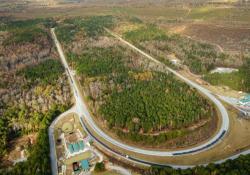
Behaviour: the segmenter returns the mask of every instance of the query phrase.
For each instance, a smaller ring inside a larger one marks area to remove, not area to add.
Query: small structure
[[[242,117],[249,119],[250,119],[250,94],[247,95],[238,101],[238,106],[241,110]]]
[[[176,59],[172,59],[170,60],[172,64],[177,65],[179,65],[180,61]]]
[[[238,101],[239,105],[246,107],[249,107],[250,109],[250,94],[246,95],[245,97]]]
[[[89,163],[87,159],[81,161],[81,166],[82,170],[86,172],[87,171],[89,170]]]
[[[215,68],[216,69],[210,71],[210,73],[213,73],[211,74],[216,73],[228,73],[237,72],[238,70],[239,69],[231,68],[222,67],[219,67]]]
[[[75,162],[72,164],[73,168],[74,174],[80,174],[80,170],[81,172],[80,167],[78,162]]]
[[[85,147],[83,141],[84,140],[80,140],[80,141],[73,143],[68,143],[67,147],[70,153],[70,154],[79,153],[77,152],[82,152],[83,151]]]

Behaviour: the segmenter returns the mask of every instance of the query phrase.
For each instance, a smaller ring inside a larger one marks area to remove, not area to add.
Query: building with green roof
[[[243,98],[240,100],[239,99],[239,104],[245,106],[250,107],[250,94],[247,95]]]
[[[74,152],[79,152],[79,147],[78,143],[73,143],[72,146],[73,144]]]
[[[80,140],[78,143],[81,151],[82,150],[83,150],[85,146],[84,145],[83,140]]]
[[[74,153],[74,149],[72,144],[69,144],[68,147],[69,151],[71,154]]]
[[[89,163],[87,159],[81,161],[81,166],[84,171],[88,171],[89,169]]]

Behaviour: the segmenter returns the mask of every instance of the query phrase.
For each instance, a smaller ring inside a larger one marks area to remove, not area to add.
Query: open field
[[[78,114],[71,113],[73,114],[70,114],[66,116],[56,123],[55,128],[55,130],[62,130],[63,127],[65,123],[69,123],[72,124],[74,130],[75,130],[79,129],[80,131],[83,135],[84,138],[86,135],[86,134],[80,123],[79,118],[77,115]],[[55,133],[56,135],[56,132]]]
[[[250,52],[249,47],[250,49],[250,28],[243,28],[235,26],[231,27],[209,24],[190,23],[186,23],[184,24],[177,24],[174,26],[169,26],[162,24],[161,26],[166,29],[172,31],[170,32],[178,33],[182,35],[190,36],[194,39],[204,41],[215,44],[219,45],[224,51],[233,52]]]
[[[15,139],[11,140],[8,146],[8,154],[4,156],[1,160],[3,163],[0,165],[4,167],[11,166],[12,166],[14,161],[15,161],[22,158],[22,153],[20,152],[26,152],[26,154],[23,154],[23,156],[27,156],[27,152],[25,149],[30,149],[28,148],[32,146],[35,144],[37,136],[37,133],[35,133],[31,134],[25,135]]]

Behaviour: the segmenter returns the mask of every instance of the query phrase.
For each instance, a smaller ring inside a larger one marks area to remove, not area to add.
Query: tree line
[[[170,167],[164,167],[166,168],[153,166],[149,171],[145,171],[142,175],[249,175],[250,173],[250,156],[249,154],[247,155],[242,155],[236,159],[234,160],[228,160],[225,162],[220,164],[216,164],[210,163],[209,165],[205,166],[196,166],[196,167],[183,170],[179,169],[174,169]]]

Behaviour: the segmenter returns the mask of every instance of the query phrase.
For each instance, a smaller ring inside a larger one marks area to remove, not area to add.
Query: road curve
[[[54,127],[57,122],[62,118],[69,114],[74,112],[75,111],[75,107],[72,107],[72,108],[65,112],[61,114],[55,119],[53,121],[50,125],[48,131],[49,140],[50,148],[50,153],[51,169],[52,175],[57,175],[58,173],[57,159],[55,147],[54,131]]]
[[[185,82],[198,90],[210,99],[216,105],[219,110],[222,117],[222,124],[218,133],[211,139],[207,142],[201,145],[197,146],[193,148],[176,151],[158,151],[143,149],[124,144],[112,138],[105,133],[96,125],[91,116],[89,112],[85,103],[81,97],[81,93],[79,89],[72,73],[69,67],[61,47],[57,39],[53,28],[51,31],[53,39],[54,40],[59,54],[63,64],[67,72],[68,77],[69,77],[71,85],[73,89],[73,93],[76,100],[76,108],[77,106],[79,116],[85,120],[88,124],[95,132],[97,134],[104,139],[110,143],[125,150],[145,155],[152,156],[175,156],[189,154],[194,154],[199,152],[204,151],[210,148],[220,141],[225,134],[228,130],[229,126],[229,121],[228,114],[225,108],[220,101],[215,98],[208,90],[189,80],[170,68],[167,67],[168,70],[177,76]],[[121,38],[115,34],[111,33],[114,36],[121,41],[126,44],[133,49],[137,51],[149,59],[159,64],[163,64],[147,54]]]

